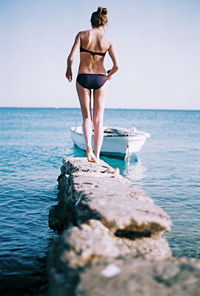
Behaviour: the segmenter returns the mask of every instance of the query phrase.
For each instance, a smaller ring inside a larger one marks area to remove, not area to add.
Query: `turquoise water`
[[[81,115],[79,109],[68,109],[0,108],[0,124],[1,128],[0,139],[0,161],[1,165],[0,174],[0,205],[1,209],[0,222],[0,258],[1,280],[0,286],[8,295],[12,295],[12,286],[16,289],[15,295],[21,295],[35,293],[45,281],[45,274],[46,254],[48,247],[55,235],[48,227],[48,213],[50,208],[57,203],[57,178],[63,157],[85,155],[73,146],[68,128],[76,123],[81,124]],[[142,188],[170,215],[173,223],[172,232],[167,235],[171,247],[175,256],[186,256],[200,259],[200,232],[199,228],[200,222],[199,212],[200,208],[200,111],[119,110],[105,110],[105,125],[128,127],[136,126],[137,128],[151,133],[151,138],[147,140],[143,148],[138,154],[138,160],[132,159],[129,163],[119,160],[103,157],[103,159],[113,166],[120,168],[121,173],[129,179],[134,185]]]

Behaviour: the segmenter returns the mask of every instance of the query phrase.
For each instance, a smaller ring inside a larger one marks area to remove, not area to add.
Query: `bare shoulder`
[[[100,33],[100,37],[101,43],[105,49],[106,47],[107,51],[110,47],[112,43],[112,41],[110,37],[110,36],[105,33]]]
[[[90,33],[90,30],[83,30],[85,31],[80,31],[77,36],[78,36],[79,39],[82,43],[83,40],[87,40]]]
[[[90,32],[90,30],[83,30],[85,31],[81,31],[77,34],[81,37],[83,37],[89,34]]]
[[[112,41],[111,37],[106,35],[107,39],[107,43],[109,44],[109,48],[111,48],[114,44],[113,39]]]

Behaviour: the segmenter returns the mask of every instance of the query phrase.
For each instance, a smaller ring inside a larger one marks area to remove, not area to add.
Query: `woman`
[[[103,120],[106,89],[106,81],[111,79],[113,74],[118,70],[118,63],[116,53],[112,41],[108,38],[104,32],[104,28],[108,21],[107,18],[107,9],[99,7],[96,11],[92,13],[91,20],[92,29],[80,32],[76,36],[75,41],[67,60],[66,78],[70,81],[72,81],[72,66],[75,54],[79,48],[80,50],[80,61],[77,79],[76,86],[81,108],[83,120],[83,130],[85,138],[87,159],[92,162],[98,162],[103,139]],[[106,75],[106,71],[103,64],[105,55],[106,55],[107,51],[113,63],[112,69],[108,71],[108,75]],[[94,153],[92,147],[92,120],[94,127]],[[93,111],[93,117],[91,114],[91,97],[93,93],[94,106]]]

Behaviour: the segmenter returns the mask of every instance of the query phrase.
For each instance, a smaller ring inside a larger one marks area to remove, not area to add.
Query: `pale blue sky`
[[[0,85],[0,106],[6,106],[47,107],[51,106],[70,107],[79,107],[75,86],[75,82],[79,57],[78,53],[73,69],[74,73],[74,82],[68,83],[64,76],[67,56],[78,31],[90,28],[89,20],[92,12],[100,5],[108,8],[109,23],[107,32],[116,44],[120,63],[120,70],[109,83],[109,94],[107,100],[106,107],[117,108],[186,109],[200,109],[200,0],[186,0],[98,0],[0,0]],[[110,68],[110,62],[107,55],[105,66]]]

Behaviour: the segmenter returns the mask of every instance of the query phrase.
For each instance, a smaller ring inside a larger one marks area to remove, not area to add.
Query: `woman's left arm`
[[[107,72],[108,74],[107,76],[107,80],[110,80],[113,74],[116,73],[119,69],[119,65],[118,58],[116,52],[115,47],[113,43],[111,43],[110,48],[108,50],[109,56],[110,56],[113,63],[113,65],[112,69],[111,69]]]
[[[67,59],[67,67],[65,77],[66,75],[66,77],[69,81],[70,83],[72,80],[72,66],[74,59],[74,57],[79,47],[80,49],[80,33],[78,33],[76,37],[70,53]]]

